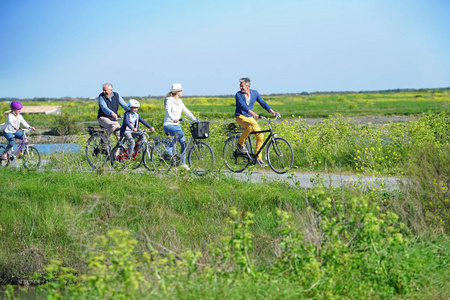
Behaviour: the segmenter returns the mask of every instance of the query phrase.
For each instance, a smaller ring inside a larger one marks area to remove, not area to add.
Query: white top
[[[179,123],[175,123],[172,121],[177,120],[181,119],[181,113],[184,112],[192,121],[196,120],[195,116],[194,116],[191,112],[184,104],[181,98],[178,99],[178,105],[176,102],[174,98],[173,97],[169,97],[165,99],[165,114],[163,126],[170,125],[179,125]]]
[[[13,113],[9,113],[8,116],[6,123],[0,124],[0,131],[3,131],[7,133],[15,133],[16,131],[13,127],[20,128],[20,124],[23,124],[27,129],[31,127],[23,118],[21,114],[15,115]]]
[[[139,118],[137,113],[130,113],[129,115],[129,119],[130,123],[135,127],[133,128],[137,128],[137,125],[139,121]],[[126,132],[132,132],[132,128],[131,130],[127,125],[125,131]]]

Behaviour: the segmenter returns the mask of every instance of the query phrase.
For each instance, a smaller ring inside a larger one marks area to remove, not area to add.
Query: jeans
[[[23,138],[23,134],[21,131],[17,131],[14,133],[9,133],[3,132],[3,136],[7,139],[9,143],[5,149],[4,153],[6,153],[12,149],[15,144],[14,138],[22,140]]]
[[[174,145],[177,141],[179,142],[181,147],[180,152],[182,154],[181,159],[181,163],[185,165],[185,162],[186,156],[184,152],[187,146],[184,133],[179,125],[164,125],[163,128],[165,132],[172,136],[175,136],[175,139],[171,141],[171,143],[167,146],[173,150]]]

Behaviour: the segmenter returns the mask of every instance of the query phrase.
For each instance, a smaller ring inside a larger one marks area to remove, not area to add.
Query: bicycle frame
[[[22,129],[18,129],[23,132],[23,138],[19,144],[17,146],[16,150],[11,149],[11,154],[8,155],[13,155],[17,157],[21,152],[24,152],[28,146],[28,140],[27,131]]]
[[[268,122],[269,128],[269,129],[258,131],[251,132],[247,137],[246,140],[248,142],[249,150],[248,148],[249,153],[247,154],[241,153],[238,155],[246,157],[249,156],[251,159],[250,163],[254,165],[257,163],[257,159],[258,155],[262,152],[265,147],[272,138],[272,137],[276,137],[276,135],[273,131],[271,124],[271,120],[261,116],[261,119],[267,122]],[[268,137],[265,139],[259,150],[255,153],[254,153],[252,144],[250,139],[251,135],[255,135],[261,133],[269,133]],[[232,135],[240,136],[243,133],[233,133]]]
[[[133,160],[135,160],[137,155],[137,154],[142,146],[146,146],[148,138],[147,137],[145,131],[141,130],[138,132],[142,133],[142,137],[136,142],[132,156]],[[120,145],[124,147],[126,150],[121,158],[128,158],[129,154],[128,155],[129,146],[123,143],[124,138],[122,136],[117,143],[116,146]]]

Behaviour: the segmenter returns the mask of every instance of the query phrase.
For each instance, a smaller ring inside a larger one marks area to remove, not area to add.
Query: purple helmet
[[[10,105],[10,108],[13,109],[22,109],[23,107],[22,103],[19,101],[12,101]]]

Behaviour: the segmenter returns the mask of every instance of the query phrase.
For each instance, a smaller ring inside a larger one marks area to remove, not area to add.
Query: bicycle
[[[255,153],[250,139],[251,135],[249,135],[244,144],[249,153],[243,153],[237,149],[237,145],[242,132],[238,132],[236,124],[230,122],[227,134],[228,137],[225,142],[223,150],[223,157],[226,167],[231,171],[237,173],[244,171],[250,163],[253,165],[257,164],[257,157],[263,150],[267,146],[265,153],[266,160],[273,171],[279,174],[284,174],[292,168],[294,157],[292,148],[289,142],[283,138],[277,136],[273,131],[271,123],[279,118],[278,114],[275,119],[269,119],[260,115],[260,119],[268,123],[268,129],[266,130],[251,132],[251,134],[264,133],[270,133],[259,150]]]
[[[147,169],[150,169],[145,161],[146,154],[148,151],[148,139],[147,132],[153,132],[149,129],[145,129],[143,130],[137,130],[140,135],[137,141],[132,155],[130,156],[128,152],[129,146],[125,144],[123,138],[119,139],[115,147],[111,150],[110,155],[110,159],[112,168],[118,171],[121,171],[128,167],[132,169],[138,169],[143,162]]]
[[[186,154],[186,160],[191,170],[197,175],[201,176],[206,174],[212,170],[215,160],[214,154],[213,150],[209,144],[203,141],[199,141],[209,137],[209,122],[190,121],[190,126],[191,136],[183,153],[179,154],[176,153],[176,145],[174,142],[174,152],[171,156],[167,150],[167,146],[170,142],[174,141],[175,137],[155,137],[154,144],[151,148],[150,158],[151,164],[151,169],[163,173],[169,172],[173,168],[179,166],[181,162],[181,157]],[[180,122],[184,121],[180,118]],[[167,132],[166,135],[170,135]]]
[[[86,143],[85,152],[86,158],[89,164],[93,169],[97,169],[103,167],[108,160],[110,160],[110,152],[111,148],[110,143],[106,144],[105,145],[102,141],[103,134],[106,132],[103,130],[96,130],[94,127],[90,126],[88,128],[88,132],[90,136]],[[117,128],[112,135],[115,136],[115,132],[120,131],[120,128]]]
[[[1,166],[8,166],[9,164],[17,159],[22,159],[23,165],[26,169],[31,170],[36,170],[40,166],[41,162],[41,157],[40,153],[38,149],[28,143],[28,132],[33,130],[23,129],[18,129],[23,132],[23,139],[18,145],[15,151],[8,151],[6,160],[1,159]],[[0,153],[3,153],[6,147],[6,146],[0,144]]]

